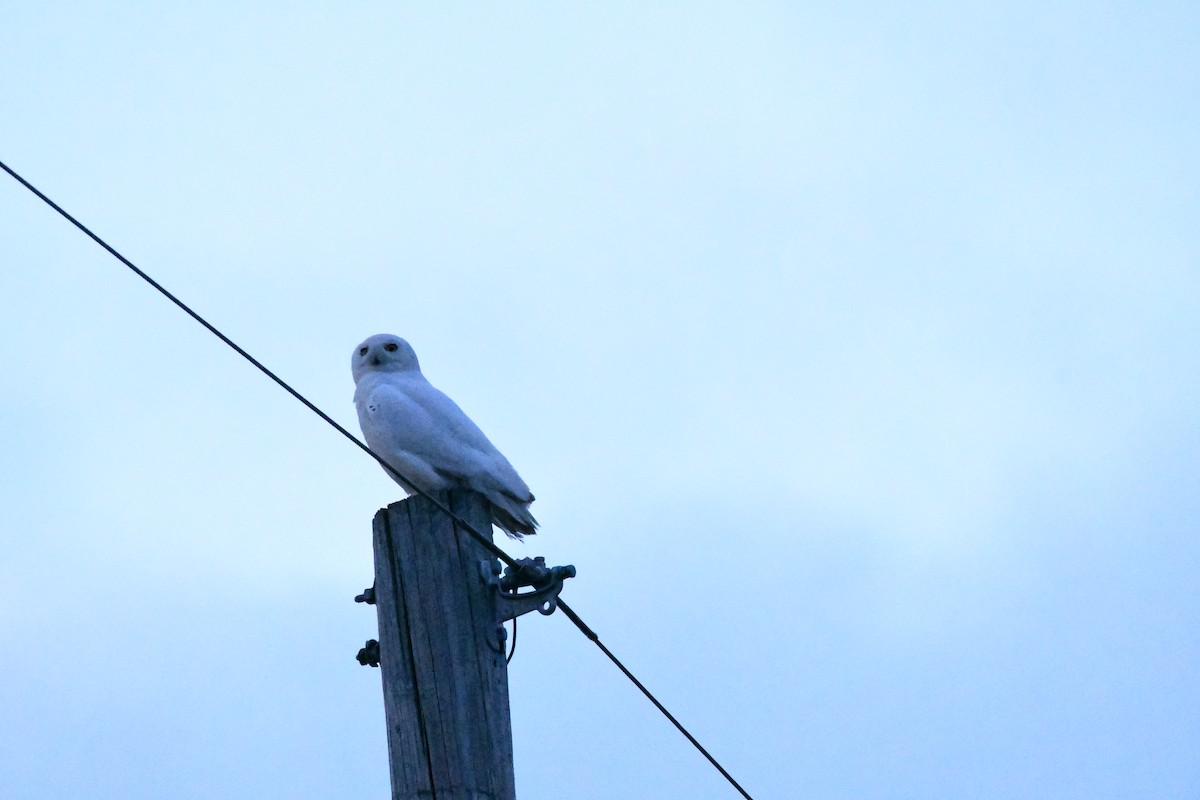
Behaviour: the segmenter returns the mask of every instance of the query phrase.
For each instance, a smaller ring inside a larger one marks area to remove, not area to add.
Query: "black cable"
[[[494,544],[491,539],[452,511],[437,498],[420,489],[369,447],[161,285],[0,160],[0,167],[25,187],[200,324],[345,437],[356,445],[407,486],[411,486],[415,492],[428,500],[489,552],[507,565],[517,569],[517,561]],[[726,779],[747,800],[753,799],[715,759],[611,652],[565,602],[559,599],[556,605],[621,671]],[[513,644],[515,650],[515,618]]]
[[[721,774],[746,800],[754,800],[722,766],[624,665],[600,640],[598,635],[584,623],[580,617],[560,598],[557,602],[557,606],[579,630],[601,650],[621,671]]]
[[[517,621],[518,617],[512,617],[512,636],[511,645],[506,660],[506,665],[510,664],[515,654],[517,639]],[[517,590],[513,589],[512,595],[517,595]]]
[[[493,555],[508,565],[516,568],[517,562],[473,526],[452,511],[435,497],[420,489],[369,447],[219,330],[99,237],[88,228],[1,161],[0,167],[154,288],[313,412],[374,459],[385,469],[394,475],[406,486],[410,486],[420,495],[427,499],[462,528]]]

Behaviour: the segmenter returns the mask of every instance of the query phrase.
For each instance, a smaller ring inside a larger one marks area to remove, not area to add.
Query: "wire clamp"
[[[515,566],[505,567],[503,574],[499,574],[498,561],[487,561],[482,565],[486,582],[495,586],[498,590],[497,601],[498,621],[502,623],[534,610],[544,615],[551,615],[558,606],[558,598],[566,579],[575,577],[576,571],[573,565],[547,567],[543,557],[518,559]],[[519,592],[527,586],[533,591]]]

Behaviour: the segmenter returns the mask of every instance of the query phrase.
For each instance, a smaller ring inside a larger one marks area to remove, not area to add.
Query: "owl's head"
[[[375,372],[398,372],[419,371],[419,364],[414,351],[407,341],[396,336],[388,334],[378,334],[368,338],[357,347],[352,355],[352,372],[356,385],[364,374]]]

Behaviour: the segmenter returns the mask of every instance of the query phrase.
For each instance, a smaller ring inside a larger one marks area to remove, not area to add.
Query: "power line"
[[[515,568],[518,563],[476,529],[452,511],[435,497],[417,487],[378,454],[219,330],[61,207],[1,161],[0,167],[164,296],[318,416],[379,463],[407,486],[411,486],[467,532],[491,553],[506,564]]]
[[[682,734],[721,774],[746,800],[752,800],[751,796],[739,784],[722,766],[632,673],[624,665],[600,640],[597,634],[593,631],[560,598],[557,602],[557,606],[579,629],[587,638],[591,640]]]
[[[0,160],[0,167],[21,184],[206,329],[376,461],[404,484],[429,501],[490,553],[510,567],[517,568],[517,561],[493,543],[490,538],[451,510],[437,498],[419,488],[373,450],[209,322],[107,243],[82,223]],[[577,628],[603,652],[620,670],[722,775],[747,800],[753,799],[720,764],[609,650],[573,610],[560,598],[556,604]]]

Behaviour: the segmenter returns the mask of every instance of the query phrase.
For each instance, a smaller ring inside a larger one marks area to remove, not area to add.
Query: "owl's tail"
[[[530,512],[528,506],[534,500],[531,494],[527,500],[523,501],[501,492],[488,492],[486,495],[491,505],[492,522],[512,538],[520,540],[526,535],[533,535],[538,524]]]

